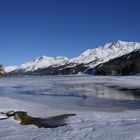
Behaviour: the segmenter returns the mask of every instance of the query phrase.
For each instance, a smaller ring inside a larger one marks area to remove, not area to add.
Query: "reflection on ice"
[[[125,88],[125,90],[116,86],[116,87],[113,88],[112,86],[107,86],[103,84],[91,83],[86,83],[88,84],[83,84],[67,85],[68,87],[69,85],[69,89],[75,89],[73,90],[78,91],[82,94],[84,94],[84,97],[87,96],[102,98],[108,98],[122,100],[140,100],[140,89],[137,88],[136,90],[134,87],[134,89]]]

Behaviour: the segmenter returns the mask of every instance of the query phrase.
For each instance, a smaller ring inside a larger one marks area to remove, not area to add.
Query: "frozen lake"
[[[46,104],[54,108],[70,110],[85,110],[108,111],[113,111],[127,109],[140,109],[140,76],[127,76],[123,77],[115,76],[117,77],[101,76],[88,76],[82,75],[84,76],[55,76],[33,77],[10,77],[0,79],[0,96],[4,96],[13,98],[18,99],[41,103],[42,104]]]
[[[29,115],[37,117],[45,117],[62,114],[69,113],[75,113],[76,115],[67,119],[68,125],[55,128],[38,128],[33,125],[21,125],[12,118],[4,120],[0,120],[0,140],[28,140],[26,139],[33,140],[72,140],[70,139],[77,140],[140,140],[140,132],[139,134],[140,125],[140,76],[111,77],[107,76],[103,77],[86,76],[55,76],[33,77],[10,77],[0,78],[0,112],[4,112],[12,110],[17,111],[26,111]],[[0,113],[0,118],[4,117]]]

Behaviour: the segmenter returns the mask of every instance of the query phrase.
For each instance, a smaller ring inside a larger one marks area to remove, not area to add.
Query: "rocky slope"
[[[0,65],[0,76],[5,74],[5,71],[3,65]]]
[[[129,53],[135,50],[140,48],[140,43],[132,42],[128,42],[120,41],[120,40],[113,43],[109,43],[103,46],[99,46],[93,49],[89,49],[77,57],[70,59],[66,57],[60,56],[53,58],[54,57],[41,56],[43,57],[38,57],[32,61],[25,63],[20,66],[15,70],[10,73],[12,74],[30,74],[39,75],[43,75],[66,74],[77,74],[82,72],[83,73],[88,69],[93,68],[102,63],[109,61],[109,60]]]

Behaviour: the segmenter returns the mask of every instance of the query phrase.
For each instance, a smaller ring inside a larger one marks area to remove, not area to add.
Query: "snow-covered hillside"
[[[5,66],[5,72],[7,73],[15,70],[19,67],[15,66],[7,66],[6,68]]]
[[[41,69],[46,68],[51,66],[55,67],[64,66],[67,64],[67,67],[73,67],[79,64],[83,64],[87,65],[92,68],[101,63],[103,63],[108,61],[111,59],[127,54],[135,50],[140,48],[140,43],[132,42],[126,42],[118,40],[119,41],[117,41],[113,43],[107,43],[107,44],[103,46],[99,46],[95,48],[87,50],[77,57],[70,59],[66,57],[60,56],[53,58],[55,57],[48,57],[46,56],[38,57],[35,59],[31,61],[21,65],[18,69],[26,72],[30,71],[34,71],[38,69]],[[12,71],[12,69],[6,68],[7,73],[8,72]]]
[[[103,46],[98,46],[97,48],[93,49],[89,49],[77,57],[72,59],[71,61],[75,62],[76,63],[85,63],[85,64],[87,63],[94,62],[93,65],[94,66],[101,63],[105,62],[116,57],[118,57],[129,53],[132,52],[132,51],[140,48],[140,43],[132,42],[126,42],[118,40],[119,41],[117,41],[113,43],[109,43]]]
[[[58,56],[54,58],[53,57],[41,56],[43,57],[38,57],[32,61],[26,63],[21,65],[19,68],[20,69],[22,69],[26,71],[32,71],[36,70],[40,68],[45,68],[51,66],[58,67],[56,66],[64,65],[68,63],[68,59],[67,57],[59,56]]]

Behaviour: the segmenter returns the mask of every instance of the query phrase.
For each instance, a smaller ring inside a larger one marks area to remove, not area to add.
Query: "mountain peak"
[[[120,40],[117,40],[116,43],[123,44],[124,43],[128,43],[128,42]]]
[[[128,41],[130,42],[126,41],[118,40],[115,42],[114,43],[114,44],[119,45],[134,45],[139,42],[134,42]]]

